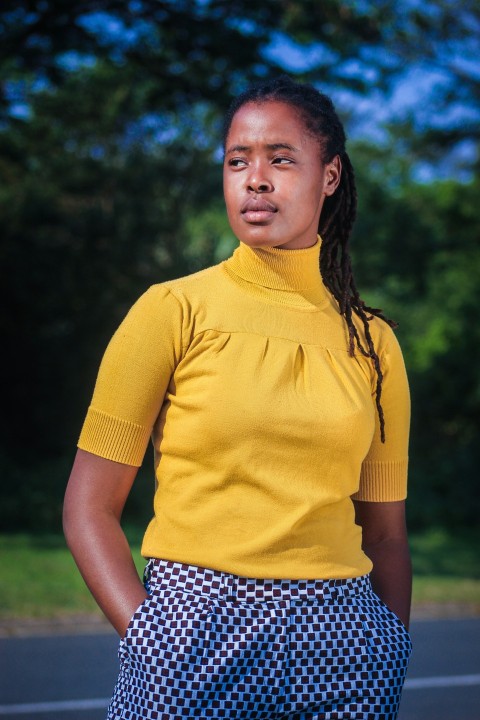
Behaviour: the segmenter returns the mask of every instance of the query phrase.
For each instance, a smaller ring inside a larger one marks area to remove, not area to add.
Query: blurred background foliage
[[[220,138],[222,115],[230,99],[252,81],[284,72],[315,84],[332,95],[351,135],[350,152],[357,172],[360,208],[352,242],[357,281],[364,297],[398,321],[413,397],[409,518],[414,529],[439,525],[453,530],[476,524],[480,511],[479,481],[480,367],[476,361],[480,338],[477,307],[480,273],[479,159],[480,97],[480,8],[476,0],[369,1],[225,0],[88,0],[3,0],[0,11],[0,204],[2,293],[1,334],[4,360],[3,425],[0,441],[0,525],[5,531],[59,531],[63,492],[104,346],[130,305],[151,284],[192,272],[226,258],[234,246],[222,204]],[[145,523],[151,503],[150,455],[126,510],[129,522]]]

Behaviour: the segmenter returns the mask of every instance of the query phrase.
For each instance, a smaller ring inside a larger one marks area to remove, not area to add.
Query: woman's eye
[[[228,165],[235,168],[244,166],[247,164],[246,161],[239,158],[233,158],[228,161]]]
[[[292,162],[292,160],[290,158],[286,157],[275,157],[272,162],[274,163],[272,164],[283,164],[281,165],[287,164],[291,164]]]

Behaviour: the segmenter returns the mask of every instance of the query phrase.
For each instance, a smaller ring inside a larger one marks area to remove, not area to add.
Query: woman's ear
[[[340,158],[337,154],[330,163],[325,166],[324,193],[327,197],[333,195],[339,185],[341,177],[342,167]]]

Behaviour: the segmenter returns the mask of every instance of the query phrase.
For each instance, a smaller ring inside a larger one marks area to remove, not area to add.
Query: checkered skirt
[[[403,624],[373,592],[368,576],[344,580],[272,580],[254,579],[153,558],[147,565],[144,580],[149,595],[135,613],[119,646],[120,672],[108,713],[108,720],[163,720],[169,718],[214,718],[286,720],[394,720],[397,716],[401,692],[411,651],[411,640]]]

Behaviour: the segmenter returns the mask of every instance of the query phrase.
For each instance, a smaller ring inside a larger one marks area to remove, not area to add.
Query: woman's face
[[[340,180],[341,166],[338,156],[325,166],[322,161],[320,143],[307,129],[298,111],[286,103],[275,101],[267,101],[259,103],[247,103],[238,110],[233,119],[227,138],[223,173],[225,202],[230,225],[239,240],[252,247],[281,247],[287,249],[306,248],[316,243],[320,215],[325,197],[334,193]]]

